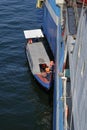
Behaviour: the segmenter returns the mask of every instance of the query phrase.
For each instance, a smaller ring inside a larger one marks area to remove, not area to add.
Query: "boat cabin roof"
[[[34,75],[35,74],[40,73],[40,64],[44,64],[49,65],[50,61],[50,60],[46,51],[42,43],[43,42],[38,42],[31,44],[27,43],[27,45],[26,49],[27,53],[28,61],[31,61],[29,62],[30,66],[30,67]]]
[[[42,33],[41,29],[37,29],[33,30],[24,30],[24,34],[26,39],[33,38],[37,38],[44,37],[43,33]]]

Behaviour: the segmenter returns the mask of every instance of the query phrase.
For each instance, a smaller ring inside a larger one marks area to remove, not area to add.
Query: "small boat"
[[[52,80],[52,70],[49,65],[50,65],[50,60],[48,55],[43,44],[44,36],[41,30],[42,29],[37,29],[33,30],[25,30],[24,33],[26,40],[27,38],[26,50],[27,58],[29,63],[30,69],[32,73],[35,78],[42,86],[48,90],[50,89]]]

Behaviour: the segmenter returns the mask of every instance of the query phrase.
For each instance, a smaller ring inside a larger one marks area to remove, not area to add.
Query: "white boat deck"
[[[49,65],[50,60],[44,47],[42,42],[35,42],[37,43],[28,44],[27,42],[27,46],[26,49],[27,55],[31,70],[33,73],[34,74],[40,73],[40,71],[39,64],[43,63],[47,63],[45,64]]]

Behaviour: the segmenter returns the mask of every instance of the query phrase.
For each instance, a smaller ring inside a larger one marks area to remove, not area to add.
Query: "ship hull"
[[[43,30],[45,35],[47,39],[51,49],[54,56],[55,64],[56,64],[55,68],[54,85],[54,91],[53,98],[54,96],[53,105],[53,130],[63,130],[63,103],[61,99],[60,101],[63,92],[62,91],[62,81],[60,77],[59,78],[58,73],[62,71],[63,64],[64,52],[64,45],[62,41],[61,25],[60,18],[60,7],[56,5],[54,1],[50,0],[49,0],[45,2],[44,9],[44,15]],[[59,109],[60,108],[62,109]]]
[[[56,50],[55,52],[56,48],[57,38],[57,34],[59,22],[59,8],[55,5],[52,3],[52,1],[47,0],[49,1],[45,2],[44,7],[44,15],[43,19],[44,17],[43,21],[43,25],[42,28],[43,26],[43,31],[47,39],[51,49],[54,56],[55,58],[56,54]],[[55,9],[57,10],[54,10]]]

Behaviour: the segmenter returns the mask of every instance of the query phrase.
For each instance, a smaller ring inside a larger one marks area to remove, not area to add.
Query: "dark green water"
[[[42,90],[39,85],[34,79],[29,69],[25,53],[25,41],[23,33],[23,30],[29,29],[40,28],[40,27],[42,23],[43,10],[37,10],[35,6],[36,0],[1,0],[0,3],[0,130],[51,130],[51,125],[52,107],[50,106],[49,99],[49,94]]]

